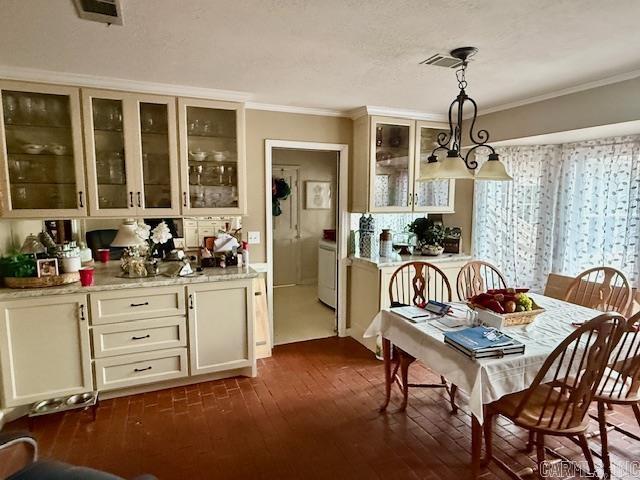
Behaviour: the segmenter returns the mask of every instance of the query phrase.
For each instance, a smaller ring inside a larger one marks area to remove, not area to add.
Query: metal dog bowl
[[[79,406],[90,402],[94,397],[93,393],[88,393],[78,394],[70,396],[66,401],[66,405],[72,405]]]
[[[33,406],[33,411],[36,413],[43,413],[50,412],[56,410],[64,404],[64,399],[60,398],[56,398],[52,399],[46,400],[39,402]]]

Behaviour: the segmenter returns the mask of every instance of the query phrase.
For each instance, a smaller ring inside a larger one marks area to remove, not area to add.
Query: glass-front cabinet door
[[[86,215],[86,202],[82,148],[80,102],[79,90],[75,88],[39,85],[17,82],[0,82],[0,97],[2,113],[0,117],[0,143],[2,159],[1,214],[6,217],[32,217],[36,216],[67,217]]]
[[[370,200],[371,211],[384,212],[408,212],[412,210],[413,196],[413,169],[414,147],[414,134],[415,122],[411,120],[380,117],[371,117]]]
[[[245,214],[245,163],[244,140],[245,133],[244,106],[235,103],[179,98],[180,159],[181,169],[183,213],[196,215]]]
[[[448,127],[442,124],[418,121],[416,127],[416,136],[414,176],[415,177],[414,190],[413,210],[421,212],[444,213],[452,213],[454,210],[455,180],[440,180],[418,181],[434,148],[438,147],[437,135],[442,132],[448,133]],[[440,162],[446,157],[446,151],[440,150],[437,155]]]
[[[138,95],[121,92],[93,90],[82,90],[85,127],[85,143],[87,159],[91,215],[102,216],[135,215],[172,215],[179,214],[177,159],[177,145],[175,123],[175,99],[170,97]]]

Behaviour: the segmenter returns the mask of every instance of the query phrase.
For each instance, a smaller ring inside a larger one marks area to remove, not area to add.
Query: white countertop
[[[398,266],[415,261],[421,261],[435,264],[439,264],[451,262],[466,262],[472,260],[474,256],[463,253],[456,254],[450,253],[445,253],[438,256],[415,255],[401,256],[397,255],[393,257],[377,257],[369,258],[352,255],[349,257],[352,262],[359,262],[374,265],[379,268],[386,267]]]
[[[98,263],[95,265],[94,284],[88,287],[81,286],[80,282],[55,287],[22,289],[0,288],[0,301],[13,299],[65,294],[87,293],[111,290],[193,284],[252,278],[258,277],[258,273],[249,267],[206,268],[203,272],[197,272],[194,276],[186,277],[171,277],[160,275],[154,277],[138,278],[131,279],[118,277],[120,273],[119,261],[112,261],[107,264]]]

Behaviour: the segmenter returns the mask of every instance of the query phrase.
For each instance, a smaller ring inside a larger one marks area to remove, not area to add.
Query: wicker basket
[[[528,311],[500,314],[475,304],[469,304],[469,306],[478,312],[479,320],[490,326],[497,328],[530,324],[534,321],[537,316],[545,311],[545,310],[533,302],[532,310]]]
[[[73,272],[71,273],[64,273],[55,276],[37,277],[4,277],[4,283],[6,287],[17,289],[54,287],[77,282],[80,280],[80,276],[78,272]]]

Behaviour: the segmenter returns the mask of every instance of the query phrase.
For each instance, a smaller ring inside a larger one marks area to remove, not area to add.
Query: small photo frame
[[[55,258],[50,258],[46,259],[37,259],[37,277],[47,277],[56,276],[59,274],[58,265],[58,260]]]
[[[331,209],[331,182],[325,181],[306,181],[306,209]]]

